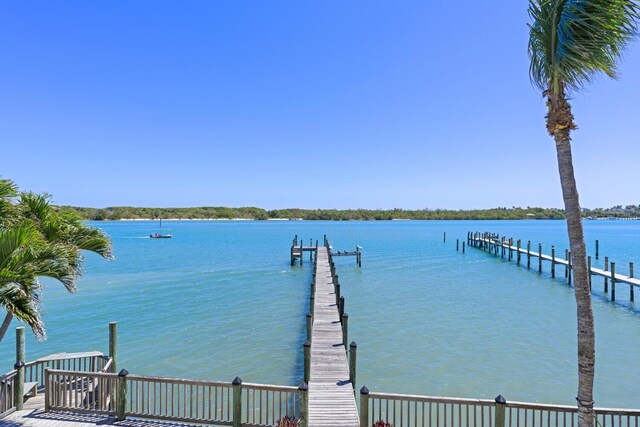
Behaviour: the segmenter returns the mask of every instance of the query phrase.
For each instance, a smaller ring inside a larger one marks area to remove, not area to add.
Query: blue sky
[[[1,176],[15,180],[23,189],[52,193],[56,203],[100,207],[119,205],[150,206],[258,206],[268,208],[466,208],[504,206],[562,206],[554,145],[544,128],[545,102],[528,81],[526,0],[434,2],[428,1],[368,1],[268,1],[4,2],[0,9],[0,118]],[[639,203],[640,151],[640,45],[638,41],[625,54],[618,81],[600,80],[572,100],[579,129],[574,135],[574,159],[582,205],[592,207]]]

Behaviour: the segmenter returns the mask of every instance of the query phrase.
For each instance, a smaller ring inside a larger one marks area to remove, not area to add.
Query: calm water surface
[[[374,391],[490,398],[502,393],[507,399],[573,404],[577,382],[575,302],[572,289],[566,285],[561,267],[557,279],[551,279],[547,265],[542,275],[471,248],[464,255],[455,251],[455,239],[464,240],[468,230],[490,231],[542,245],[547,254],[553,243],[561,255],[568,246],[563,221],[505,221],[275,222],[164,222],[161,230],[152,222],[116,222],[94,223],[112,236],[117,259],[109,263],[89,254],[76,295],[67,294],[58,283],[46,283],[43,297],[48,340],[38,343],[28,333],[27,360],[61,351],[107,350],[108,321],[117,320],[119,327],[119,365],[133,373],[230,381],[238,374],[244,381],[297,385],[302,377],[301,343],[304,339],[304,316],[307,312],[311,267],[307,261],[303,267],[289,267],[289,247],[293,235],[321,240],[325,232],[336,249],[353,249],[357,243],[364,247],[363,269],[356,268],[354,257],[336,259],[349,317],[350,337],[358,343],[358,387],[364,384]],[[596,399],[598,406],[640,407],[640,307],[628,301],[628,286],[618,284],[615,304],[602,292],[602,279],[594,279],[594,306],[597,338]],[[595,238],[600,240],[601,267],[604,255],[616,262],[617,271],[626,275],[629,261],[640,262],[640,222],[620,221],[585,221],[589,253],[593,253]],[[7,372],[14,363],[13,332],[0,345],[0,359]],[[175,234],[173,239],[148,239],[149,234],[158,231]],[[441,240],[446,230],[447,242]]]

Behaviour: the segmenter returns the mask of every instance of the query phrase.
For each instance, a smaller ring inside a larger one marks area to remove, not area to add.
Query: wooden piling
[[[509,245],[508,250],[508,260],[511,261],[513,253],[512,255],[513,238],[509,238],[508,245]]]
[[[315,300],[314,294],[311,294],[310,297],[310,308],[309,310],[313,317],[314,313],[314,298]]]
[[[444,232],[443,237],[443,242],[446,242],[446,232]]]
[[[14,366],[16,374],[14,393],[14,399],[16,411],[24,410],[24,394],[25,372],[25,328],[21,326],[16,328],[16,362]]]
[[[495,398],[495,414],[494,423],[493,427],[505,427],[505,419],[506,401],[502,395],[500,395]]]
[[[597,239],[595,242],[595,252],[596,260],[599,259],[599,242]]]
[[[345,348],[346,349],[348,341],[348,317],[349,317],[347,313],[343,313],[342,316],[342,324],[343,340],[343,344]]]
[[[127,388],[127,377],[129,373],[126,369],[122,369],[118,374],[117,380],[116,391],[116,400],[115,404],[116,410],[116,421],[121,421],[126,419]]]
[[[335,287],[334,285],[335,292],[336,304],[340,304],[339,303],[341,295],[341,289],[340,291],[341,286],[339,282],[336,282]]]
[[[456,239],[456,251],[459,251],[459,239]]]
[[[342,315],[344,314],[345,308],[345,300],[344,296],[340,296],[340,297],[338,304],[338,308],[339,318],[342,322]]]
[[[555,248],[553,245],[551,248],[551,274],[552,278],[555,278]]]
[[[306,318],[306,324],[307,340],[310,341],[311,341],[312,337],[312,332],[313,316],[310,314],[312,313],[307,313]]]
[[[465,242],[462,242],[462,252],[464,255],[465,251]]]
[[[242,427],[242,382],[241,378],[237,377],[232,381],[233,395],[233,405],[232,422],[233,427]]]
[[[589,280],[589,291],[591,291],[591,255],[588,255],[587,258],[587,271],[590,273],[586,276]]]
[[[609,258],[607,257],[605,257],[604,264],[604,271],[609,271]],[[607,293],[608,293],[608,279],[605,275],[604,277],[604,292]]]
[[[111,372],[116,372],[117,364],[117,322],[114,321],[109,323],[109,357],[112,359]]]
[[[530,269],[531,259],[531,241],[528,241],[527,244],[527,268]]]
[[[521,242],[520,238],[517,242],[517,253],[516,260],[517,258],[517,263],[518,267],[520,265],[521,257]]]
[[[568,271],[567,282],[570,286],[572,282],[572,260],[571,253],[572,252],[568,251],[567,260]]]
[[[310,377],[311,357],[311,342],[308,340],[306,340],[303,345],[303,350],[304,350],[303,354],[304,366],[304,382],[308,384],[309,382]]]
[[[356,384],[356,361],[357,343],[354,341],[352,341],[349,346],[349,379],[352,385],[355,392]]]
[[[539,243],[538,248],[538,267],[539,273],[542,273],[542,259],[543,261],[542,254],[542,244]]]
[[[634,277],[634,264],[635,263],[631,262],[629,264],[629,277],[632,278]],[[629,285],[630,287],[630,301],[634,302],[634,287],[633,285]]]
[[[360,421],[360,427],[369,427],[369,391],[367,387],[363,386],[360,390],[360,409],[359,413]]]
[[[615,281],[616,283],[615,276],[615,262],[611,262],[611,301],[615,301]]]
[[[567,264],[564,264],[564,274],[565,278],[568,278],[568,251],[569,250],[565,249],[565,253],[564,258],[565,256],[565,261],[567,261]]]
[[[306,382],[302,382],[298,387],[299,397],[298,407],[299,417],[299,427],[308,427],[308,385]]]

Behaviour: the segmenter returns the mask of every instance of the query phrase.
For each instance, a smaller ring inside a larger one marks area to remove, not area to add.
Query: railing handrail
[[[404,401],[408,401],[457,404],[465,404],[487,406],[492,406],[496,405],[495,400],[448,397],[401,394],[371,392],[367,395],[373,399],[386,399]],[[509,408],[531,410],[537,410],[553,412],[557,412],[578,413],[577,406],[537,403],[514,401],[507,401],[504,407]],[[640,416],[640,409],[594,407],[594,414],[601,415]]]
[[[102,378],[114,378],[118,377],[118,373],[102,372],[88,371],[66,370],[62,370],[47,368],[46,371],[51,375],[59,375],[80,376]]]
[[[439,403],[444,403],[467,404],[492,406],[496,403],[494,400],[465,398],[445,397],[420,395],[402,394],[385,393],[369,392],[369,398],[388,399],[409,401],[415,401]]]
[[[233,387],[231,382],[216,381],[212,381],[193,379],[187,379],[171,377],[164,377],[154,376],[140,375],[130,374],[126,376],[128,380],[132,380],[154,382],[161,382],[179,384],[193,384],[206,386],[223,387]]]
[[[34,361],[26,363],[26,365],[35,363],[40,362],[44,362],[70,359],[95,357],[108,358],[104,353],[97,351],[92,351],[88,352],[66,353],[57,353],[46,356],[39,358]]]
[[[264,384],[252,383],[248,383],[242,382],[242,388],[250,389],[263,390],[279,392],[289,392],[298,393],[298,387],[292,386],[284,386]]]

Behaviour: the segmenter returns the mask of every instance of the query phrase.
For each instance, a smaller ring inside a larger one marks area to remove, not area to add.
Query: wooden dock
[[[328,248],[319,246],[317,254],[315,277],[315,290],[313,312],[312,338],[311,342],[308,405],[308,427],[326,426],[341,427],[339,426],[358,427],[359,421],[353,386],[350,380],[349,366],[346,355],[343,330],[338,308],[329,259]]]
[[[526,258],[527,268],[531,268],[531,259],[538,259],[538,271],[542,272],[543,262],[549,262],[552,277],[556,278],[556,265],[564,266],[564,275],[570,285],[572,280],[571,267],[571,252],[565,251],[564,258],[556,256],[555,247],[552,246],[550,255],[542,253],[542,245],[538,243],[538,251],[531,250],[531,241],[527,242],[526,247],[523,246],[520,240],[516,241],[490,233],[468,232],[468,245],[486,251],[502,258],[515,259],[518,265],[525,262],[522,258]],[[592,276],[599,276],[604,278],[604,292],[609,293],[609,284],[611,284],[611,300],[616,301],[615,285],[621,283],[629,285],[630,301],[634,301],[634,288],[640,287],[640,279],[633,277],[634,266],[632,262],[629,263],[629,275],[624,275],[616,272],[615,263],[610,261],[605,256],[604,269],[596,268],[591,266],[591,256],[587,256],[590,285],[592,285]]]

